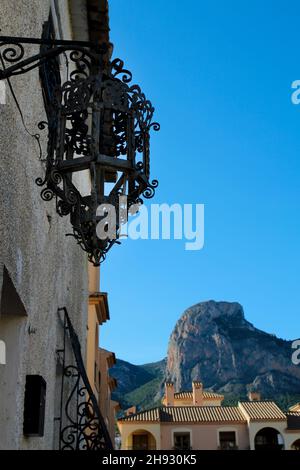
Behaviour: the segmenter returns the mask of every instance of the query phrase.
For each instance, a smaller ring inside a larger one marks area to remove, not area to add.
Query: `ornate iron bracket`
[[[116,241],[120,230],[120,223],[116,227],[116,235],[112,240],[108,237],[99,239],[96,230],[98,224],[105,216],[97,217],[97,209],[101,204],[114,206],[116,213],[116,220],[119,220],[119,196],[127,196],[127,210],[133,204],[142,202],[141,195],[148,199],[154,196],[157,180],[150,181],[150,130],[159,130],[159,124],[152,121],[154,108],[138,85],[129,85],[132,76],[119,58],[107,63],[104,59],[107,49],[107,45],[100,46],[91,42],[27,38],[0,36],[0,79],[9,79],[14,76],[24,74],[36,67],[40,70],[47,120],[38,124],[39,130],[48,129],[48,140],[45,177],[36,179],[36,184],[42,187],[41,196],[46,202],[56,198],[56,210],[60,216],[69,216],[73,229],[71,234],[88,254],[88,259],[96,265],[104,260],[107,252]],[[89,194],[83,194],[75,174],[84,170],[89,170],[91,184]],[[24,45],[40,45],[40,52],[26,57]],[[57,59],[62,56],[67,65],[66,70],[67,78],[62,80],[61,65]],[[106,183],[113,183],[108,188]]]
[[[83,54],[91,59],[91,61],[95,60],[96,55],[100,56],[107,51],[107,47],[104,45],[100,46],[94,43],[83,41],[53,40],[48,39],[24,38],[18,37],[0,36],[0,49],[5,48],[0,54],[3,70],[0,70],[0,80],[9,78],[15,75],[23,74],[37,67],[39,67],[49,60],[54,58],[69,51],[75,51],[79,54]],[[24,44],[47,46],[49,48],[41,50],[41,52],[25,59],[25,53]],[[5,67],[5,63],[12,64],[7,68]]]
[[[82,358],[80,343],[69,316],[66,308],[61,308],[57,311],[63,313],[64,343],[63,348],[57,351],[62,363],[62,373],[61,396],[59,424],[59,450],[111,450],[113,446],[103,418],[100,411],[96,398],[89,382]],[[75,361],[71,364],[66,364],[66,343],[69,339],[73,352]]]

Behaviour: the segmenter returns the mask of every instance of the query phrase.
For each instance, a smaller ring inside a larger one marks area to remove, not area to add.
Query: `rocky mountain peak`
[[[185,311],[179,321],[184,320],[188,317],[191,322],[193,321],[197,322],[202,320],[206,321],[225,316],[229,317],[234,318],[244,319],[244,314],[243,307],[237,302],[231,302],[210,300],[208,301],[200,302],[189,308]]]
[[[190,387],[191,380],[201,379],[206,386],[219,391],[233,393],[246,393],[249,388],[255,389],[260,383],[260,387],[269,390],[273,386],[273,392],[279,391],[283,386],[279,379],[281,373],[285,375],[284,383],[286,384],[286,375],[290,374],[294,379],[290,381],[295,385],[295,377],[297,383],[296,388],[300,389],[300,369],[291,363],[291,342],[282,340],[274,336],[257,329],[245,319],[243,308],[238,302],[211,301],[201,302],[187,309],[176,324],[169,341],[166,372],[166,378],[173,381],[177,390],[181,390]]]

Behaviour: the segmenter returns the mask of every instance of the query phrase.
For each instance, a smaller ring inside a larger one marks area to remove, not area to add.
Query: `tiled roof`
[[[292,430],[300,430],[300,411],[298,412],[289,412],[286,414],[287,418],[287,429]]]
[[[150,422],[148,421],[155,422],[159,422],[160,420],[159,408],[154,408],[148,410],[126,416],[120,418],[119,421],[135,421],[135,422],[139,421],[139,422],[143,421]]]
[[[207,423],[221,423],[236,422],[243,423],[247,421],[238,407],[205,406],[178,406],[170,407],[166,407],[156,408],[125,417],[122,418],[118,421],[135,422],[149,421],[164,422]]]
[[[161,410],[161,417],[163,422],[245,422],[245,418],[237,407],[204,406],[192,406],[180,407],[176,406],[174,407],[163,407]]]
[[[265,420],[270,421],[277,420],[275,421],[282,420],[286,420],[286,416],[280,409],[273,401],[250,401],[248,402],[240,402],[240,406],[245,410],[251,421],[263,421]]]
[[[289,410],[290,411],[300,411],[300,403],[296,403],[296,404],[290,407]]]
[[[192,399],[193,397],[193,392],[191,391],[181,391],[183,392],[178,392],[174,394],[174,398],[177,399]],[[203,398],[206,399],[216,399],[220,400],[224,399],[224,396],[213,392],[207,391],[203,391]]]

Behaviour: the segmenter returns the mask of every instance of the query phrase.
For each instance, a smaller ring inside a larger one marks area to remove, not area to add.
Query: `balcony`
[[[223,450],[221,451],[228,450],[239,450],[239,449],[237,445],[230,442],[228,443],[224,443],[218,447],[218,450]]]

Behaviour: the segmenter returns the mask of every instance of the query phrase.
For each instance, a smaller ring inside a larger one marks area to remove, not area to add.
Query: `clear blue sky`
[[[111,320],[102,327],[100,341],[103,346],[116,352],[117,357],[139,364],[159,360],[165,356],[170,333],[184,309],[198,302],[210,299],[240,302],[244,307],[246,318],[259,328],[287,339],[299,338],[299,272],[300,260],[299,237],[300,201],[300,107],[291,104],[291,82],[300,78],[300,4],[296,1],[254,0],[248,1],[150,0],[110,0],[111,39],[115,46],[114,57],[120,57],[134,74],[134,82],[139,83],[156,107],[156,118],[161,124],[161,132],[152,134],[152,175],[161,181],[154,203],[205,203],[205,248],[201,251],[185,251],[183,241],[124,241],[121,246],[113,247],[101,269],[101,289],[109,293]]]

